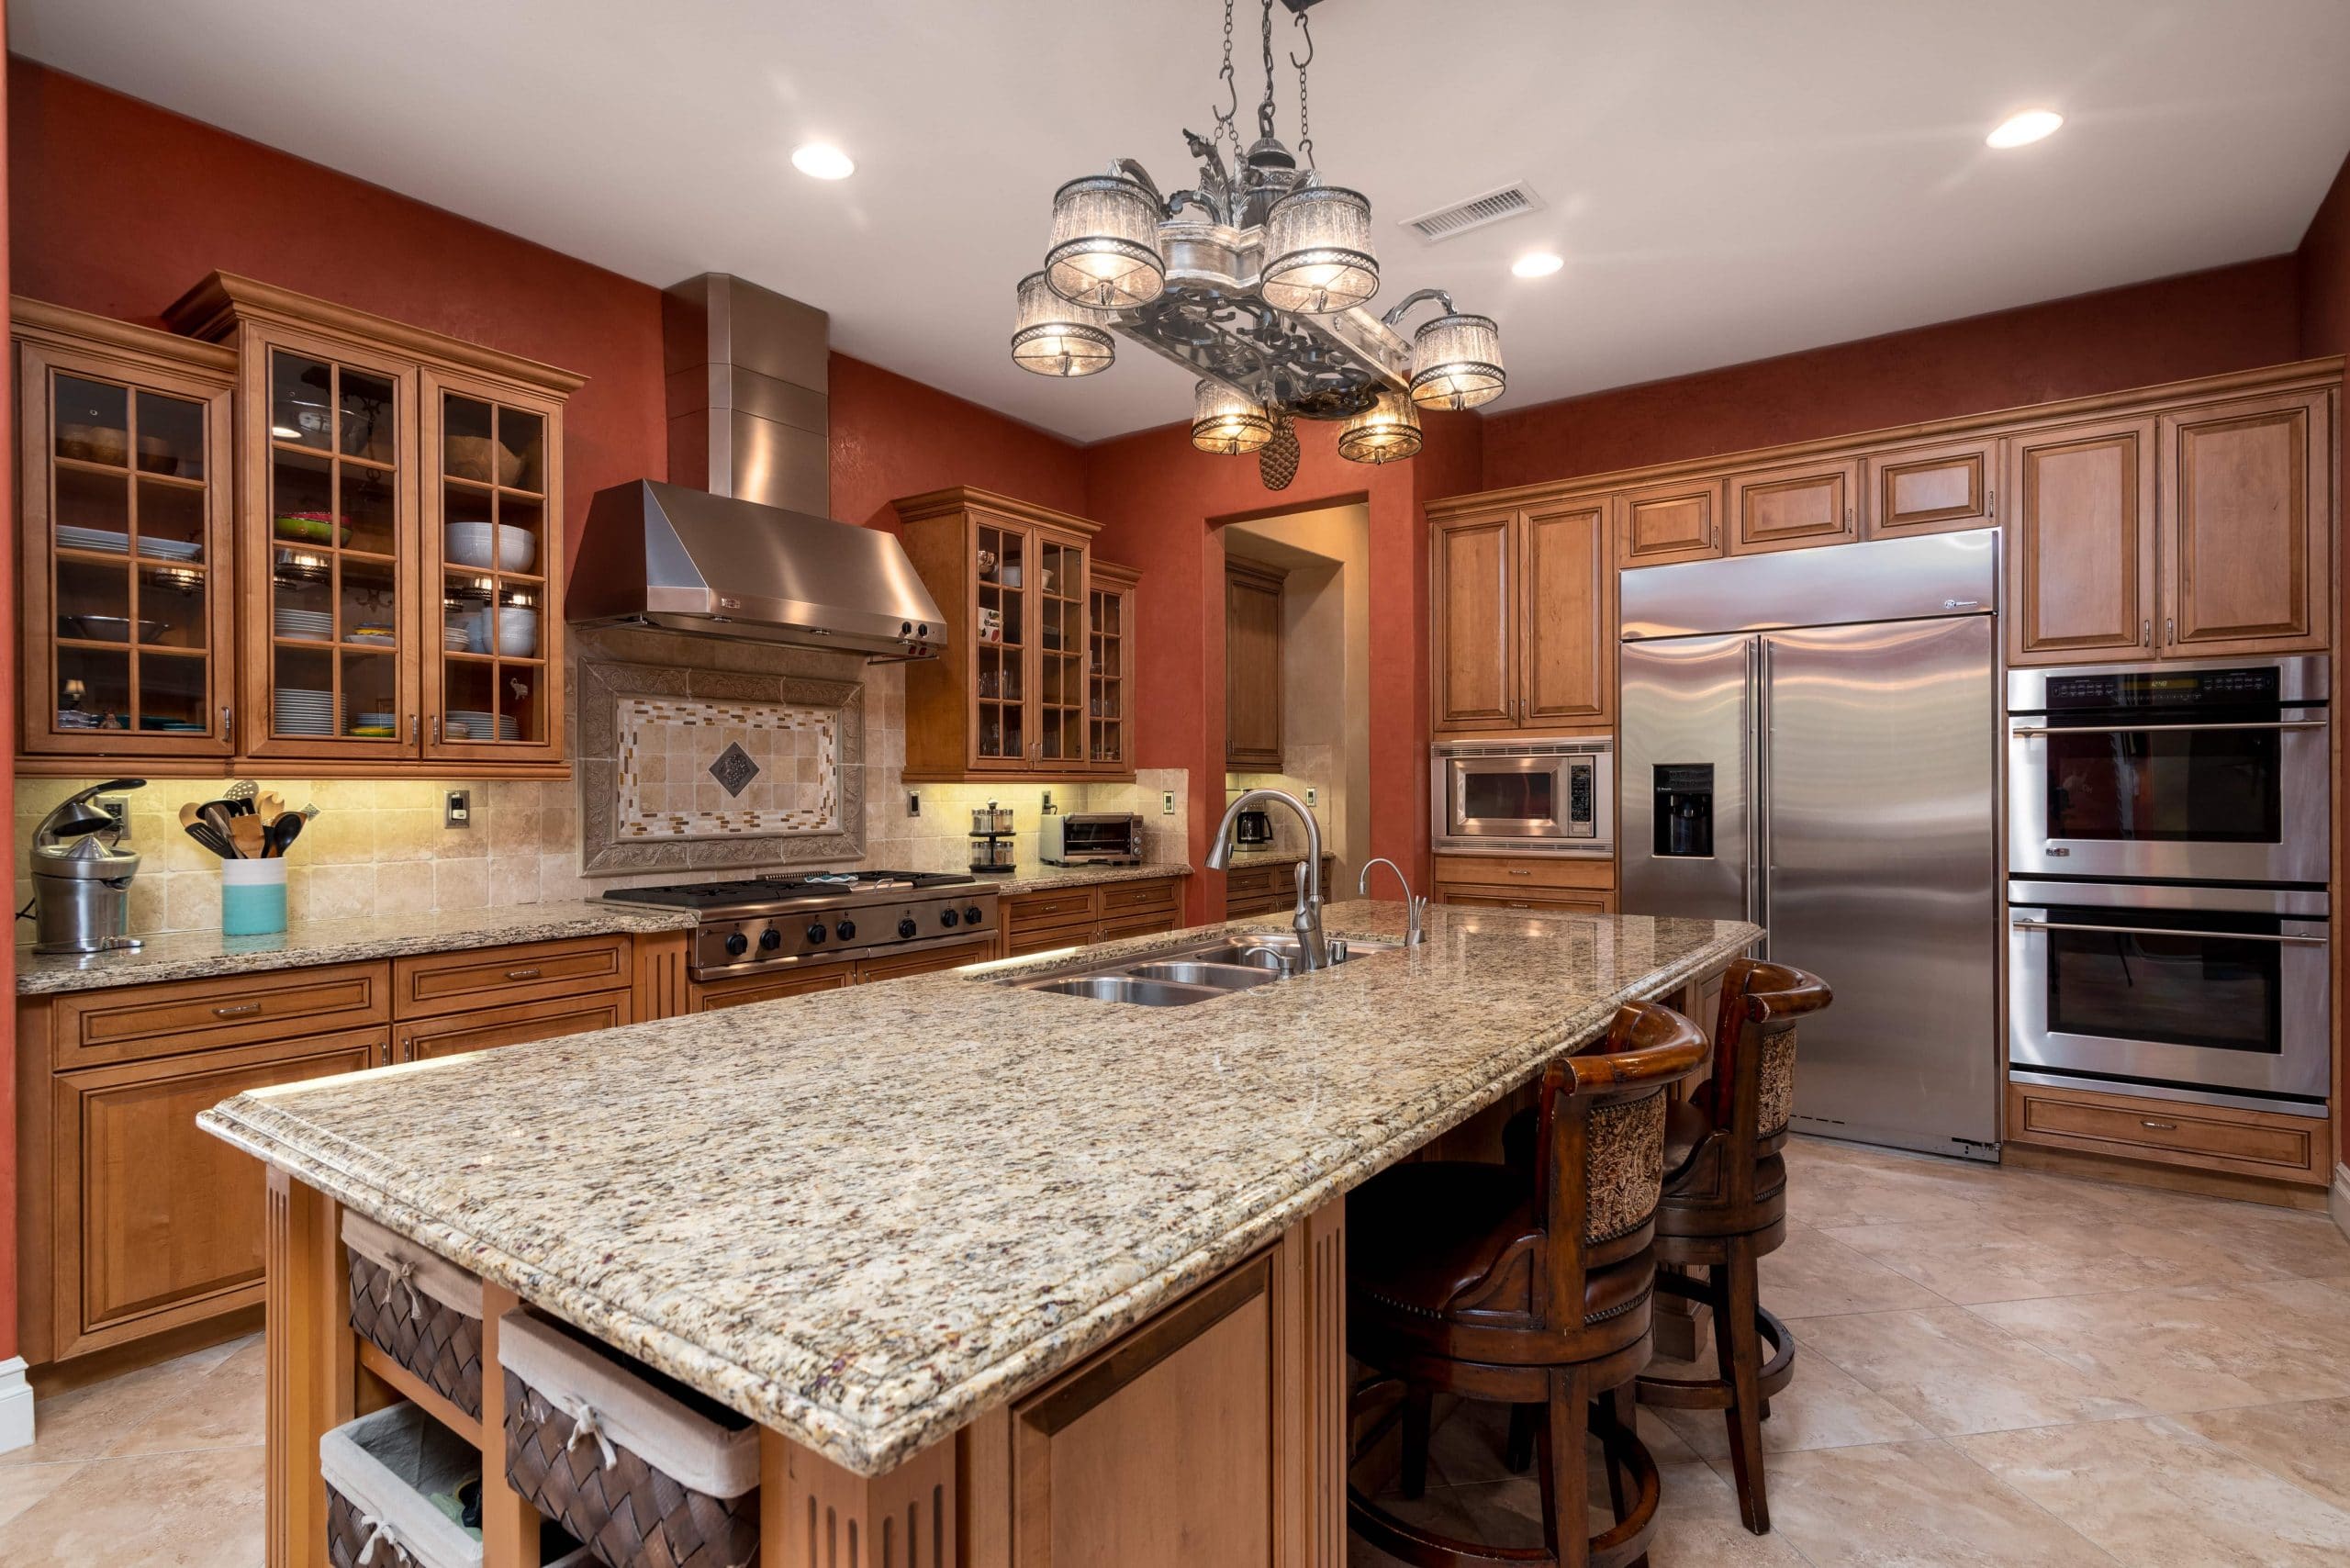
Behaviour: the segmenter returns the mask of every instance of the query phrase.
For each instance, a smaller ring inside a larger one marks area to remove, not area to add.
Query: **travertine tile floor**
[[[2323,1216],[1802,1141],[1792,1149],[1790,1240],[1764,1263],[1763,1294],[1802,1344],[1796,1377],[1766,1426],[1774,1532],[1756,1539],[1739,1525],[1718,1417],[1643,1411],[1642,1433],[1663,1470],[1664,1501],[1655,1568],[2124,1564],[2133,1568],[2350,1562],[2350,1246]],[[262,1560],[262,1348],[251,1338],[41,1400],[35,1447],[0,1457],[0,1564],[15,1568],[256,1568]],[[1450,1529],[1508,1545],[1539,1542],[1534,1484],[1501,1466],[1499,1414],[1461,1406],[1438,1429],[1426,1512]],[[1355,1568],[1388,1568],[1389,1559],[1356,1543]]]

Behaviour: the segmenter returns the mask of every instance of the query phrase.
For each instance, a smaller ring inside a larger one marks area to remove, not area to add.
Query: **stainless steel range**
[[[689,975],[703,981],[773,969],[958,945],[979,948],[999,930],[998,890],[964,873],[923,873],[875,870],[610,890],[603,896],[610,901],[690,910],[701,922],[693,935]]]

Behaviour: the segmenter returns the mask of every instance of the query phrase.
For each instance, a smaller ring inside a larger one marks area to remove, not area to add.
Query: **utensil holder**
[[[280,857],[224,860],[221,864],[222,886],[222,932],[227,936],[260,935],[284,933],[287,929],[286,859]]]

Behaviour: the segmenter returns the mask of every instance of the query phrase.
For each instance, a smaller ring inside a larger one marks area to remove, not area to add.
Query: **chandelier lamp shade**
[[[1091,375],[1108,368],[1114,360],[1114,341],[1107,328],[1107,313],[1067,301],[1050,287],[1046,273],[1037,272],[1023,279],[1018,287],[1017,323],[1012,342],[1013,357],[1022,366],[1038,374],[1065,377]]]
[[[1234,0],[1225,0],[1223,89],[1211,134],[1183,133],[1197,169],[1191,186],[1165,194],[1140,163],[1124,157],[1058,188],[1043,266],[1019,283],[1013,359],[1034,374],[1071,378],[1109,368],[1121,338],[1181,366],[1195,381],[1192,442],[1218,455],[1260,454],[1299,419],[1337,423],[1340,456],[1374,465],[1412,457],[1423,442],[1417,409],[1470,409],[1502,395],[1506,384],[1496,322],[1459,309],[1446,291],[1421,288],[1380,317],[1366,308],[1382,286],[1370,200],[1360,191],[1325,179],[1315,163],[1305,84],[1314,49],[1307,12],[1330,0],[1277,0],[1292,16],[1304,50],[1288,55],[1298,80],[1298,138],[1293,150],[1275,134],[1273,0],[1258,0],[1264,85],[1253,140],[1244,140],[1232,52]],[[1416,306],[1433,299],[1441,308],[1406,341],[1398,325]],[[1264,470],[1294,473],[1293,454]]]

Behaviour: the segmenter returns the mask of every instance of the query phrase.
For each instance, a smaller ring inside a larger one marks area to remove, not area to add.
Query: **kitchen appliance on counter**
[[[142,857],[118,846],[123,829],[110,814],[92,802],[96,796],[143,787],[144,779],[111,779],[80,790],[52,809],[36,827],[29,851],[37,954],[80,954],[139,948],[142,942],[128,935],[129,890]]]
[[[990,800],[986,806],[971,809],[968,865],[973,873],[1005,873],[1017,868],[1015,812]]]
[[[2012,875],[2242,881],[2324,887],[2330,873],[2330,682],[2325,655],[2010,670],[2008,678],[2009,788],[2009,869]]]
[[[1818,973],[1835,991],[1835,1005],[1804,1025],[1793,1125],[1826,1136],[1982,1159],[1997,1159],[1999,1103],[1997,592],[1998,533],[1985,530],[1634,569],[1621,575],[1621,903],[1626,913],[1750,920],[1765,927],[1768,957]]]
[[[2009,883],[2010,1077],[2021,1081],[2323,1117],[2326,1114],[2330,1067],[2330,913],[2325,891],[2017,879]]]
[[[1431,746],[1435,852],[1438,854],[1514,855],[1608,858],[1615,850],[1615,746],[1609,735],[1438,742]]]
[[[1144,858],[1144,819],[1135,813],[1078,812],[1046,814],[1041,819],[1039,857],[1046,864],[1057,867],[1141,864]]]
[[[698,981],[768,969],[844,961],[890,952],[932,949],[991,935],[999,930],[998,892],[966,874],[872,870],[608,890],[608,901],[688,910],[700,921],[691,938],[688,974]],[[973,962],[989,955],[975,950]]]
[[[1270,812],[1253,808],[1236,813],[1231,840],[1234,848],[1239,850],[1259,850],[1270,848],[1275,840]]]

